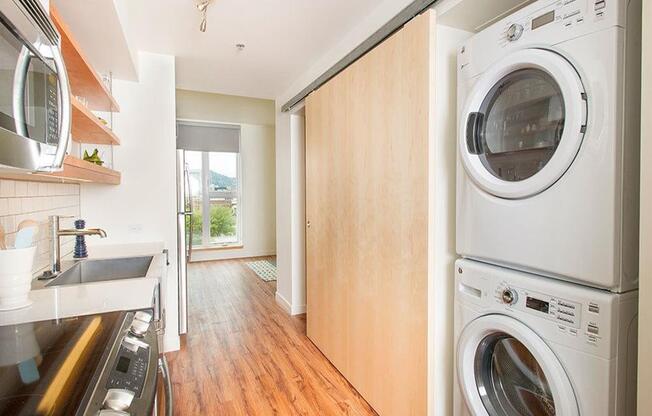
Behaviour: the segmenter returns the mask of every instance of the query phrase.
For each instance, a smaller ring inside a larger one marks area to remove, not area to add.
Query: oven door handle
[[[159,358],[158,362],[159,370],[161,373],[164,382],[165,404],[165,416],[173,416],[173,397],[172,386],[167,361],[165,355],[162,354]]]
[[[31,60],[33,55],[29,48],[23,45],[20,53],[18,56],[14,73],[12,102],[13,108],[13,114],[16,134],[24,137],[28,137],[25,113],[25,91],[29,66]]]

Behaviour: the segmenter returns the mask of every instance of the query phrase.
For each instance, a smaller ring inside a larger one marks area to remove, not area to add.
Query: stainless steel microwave
[[[69,83],[60,48],[60,36],[38,0],[0,0],[0,169],[49,172],[60,170],[65,156],[70,138],[71,110]]]

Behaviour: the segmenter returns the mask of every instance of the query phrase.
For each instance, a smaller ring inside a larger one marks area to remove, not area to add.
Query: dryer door
[[[458,342],[457,368],[459,381],[468,407],[475,416],[579,416],[578,405],[570,381],[561,364],[553,352],[540,337],[527,326],[510,317],[502,315],[487,315],[474,320],[464,330]]]
[[[468,174],[479,187],[492,195],[509,199],[526,198],[542,192],[552,185],[567,171],[577,154],[582,142],[587,121],[587,97],[578,73],[568,61],[555,52],[541,49],[527,49],[513,53],[497,63],[479,78],[469,95],[461,121],[459,143],[461,159]]]

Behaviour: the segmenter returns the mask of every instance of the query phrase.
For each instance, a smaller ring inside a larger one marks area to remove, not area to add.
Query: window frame
[[[209,186],[209,174],[210,168],[209,153],[234,153],[230,152],[193,151],[202,154],[201,171],[202,214],[207,213],[209,215],[202,215],[202,239],[201,243],[193,248],[199,249],[240,248],[244,246],[244,207],[243,188],[242,151],[242,136],[238,136],[238,145],[239,151],[236,155],[237,204],[236,221],[236,236],[235,241],[222,243],[210,243],[210,199],[208,190]],[[236,123],[188,119],[177,119],[177,124],[190,124],[210,126],[219,126],[230,125],[239,127],[242,132],[242,124]]]

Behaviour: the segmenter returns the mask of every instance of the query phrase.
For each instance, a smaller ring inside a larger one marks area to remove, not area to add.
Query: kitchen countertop
[[[151,307],[154,292],[164,271],[167,259],[163,251],[164,244],[160,243],[139,243],[120,245],[102,245],[89,247],[89,259],[101,259],[152,255],[154,257],[145,277],[62,286],[45,287],[38,281],[34,281],[33,288],[30,294],[30,298],[34,303],[30,306],[20,309],[8,311],[0,311],[0,326],[85,315],[114,311],[140,309]],[[73,263],[65,260],[63,269],[66,269]]]

